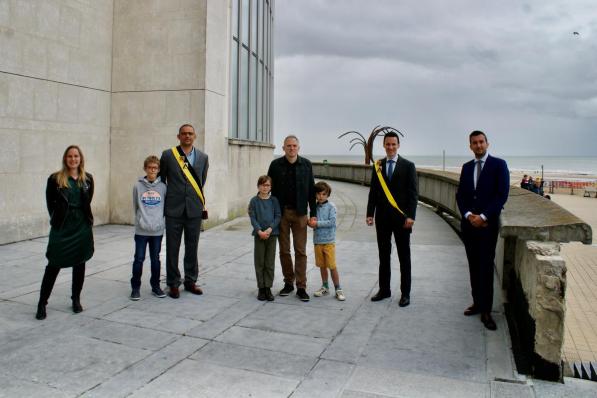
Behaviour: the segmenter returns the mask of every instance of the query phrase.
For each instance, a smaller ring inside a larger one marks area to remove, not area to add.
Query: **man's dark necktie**
[[[475,190],[476,188],[481,174],[483,162],[483,160],[477,160],[476,162],[477,164],[476,173],[475,186]]]

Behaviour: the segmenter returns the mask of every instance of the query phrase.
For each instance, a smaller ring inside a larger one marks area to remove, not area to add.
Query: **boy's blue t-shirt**
[[[313,238],[314,244],[324,244],[335,243],[336,227],[336,206],[330,200],[317,205],[317,228],[314,229]]]

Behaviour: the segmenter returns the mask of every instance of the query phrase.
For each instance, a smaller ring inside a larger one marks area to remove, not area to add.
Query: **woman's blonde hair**
[[[77,183],[80,187],[84,185],[86,176],[85,174],[84,161],[84,156],[79,146],[75,145],[69,145],[64,152],[62,160],[62,169],[54,173],[58,186],[61,188],[69,188],[68,180],[69,176],[67,163],[66,162],[66,158],[68,153],[71,149],[75,149],[78,151],[80,158],[80,163],[78,167],[78,171],[79,177]]]

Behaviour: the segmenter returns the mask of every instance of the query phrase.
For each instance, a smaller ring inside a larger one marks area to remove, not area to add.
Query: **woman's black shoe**
[[[79,313],[83,311],[83,309],[81,305],[80,300],[79,298],[73,298],[72,301],[72,308],[74,313]]]
[[[45,319],[46,317],[46,305],[39,302],[36,314],[36,319],[41,320]]]

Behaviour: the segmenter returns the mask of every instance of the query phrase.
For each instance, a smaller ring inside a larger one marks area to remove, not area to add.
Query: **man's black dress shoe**
[[[480,311],[473,305],[472,305],[463,311],[465,316],[470,316],[478,314]]]
[[[410,303],[410,298],[407,296],[402,296],[399,301],[399,306],[401,307],[405,307],[409,305]]]
[[[389,292],[384,292],[380,291],[375,294],[375,295],[371,297],[371,301],[373,301],[374,302],[383,300],[383,299],[391,297],[391,293]]]
[[[481,316],[481,320],[485,327],[489,330],[495,331],[497,329],[497,325],[496,324],[489,313],[483,313]]]

